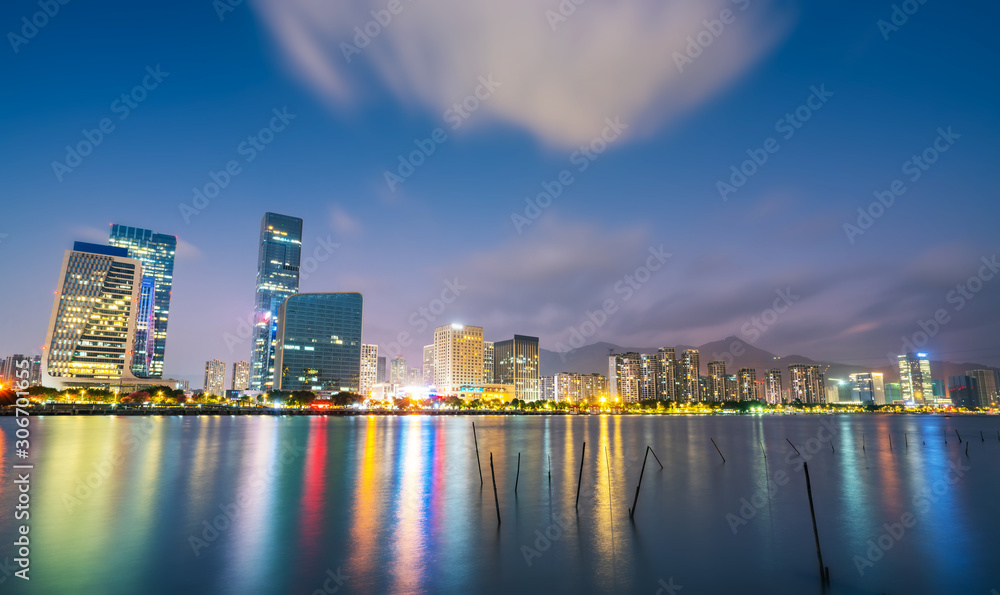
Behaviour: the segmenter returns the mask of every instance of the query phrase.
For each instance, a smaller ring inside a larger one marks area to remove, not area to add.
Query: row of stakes
[[[803,462],[808,498],[816,548],[821,581],[823,585],[830,585],[830,568],[824,565],[822,557],[811,487],[811,482],[807,463]],[[651,447],[647,445],[632,507],[628,509],[630,519],[634,520],[634,517],[648,455],[652,453],[662,471],[663,465]],[[498,527],[501,523],[500,508],[496,483],[492,452],[490,452],[490,466],[498,523]],[[575,505],[578,510],[579,500],[587,442],[583,441]],[[482,486],[484,482],[482,474],[475,424],[473,421],[473,431],[480,477]],[[519,485],[520,451],[518,455],[515,485],[515,496]],[[726,460],[717,443],[710,437],[712,443],[724,464]],[[792,442],[786,437],[787,442],[797,454],[801,454]],[[865,434],[862,433],[862,450],[866,452]],[[551,483],[551,456],[549,458],[548,478]],[[908,435],[904,432],[904,442],[908,450]],[[766,453],[761,441],[760,446],[766,463]],[[960,433],[955,429],[960,444],[963,442]],[[888,434],[889,444],[891,453],[892,447],[891,434]],[[946,430],[944,430],[944,444],[948,443]],[[984,433],[980,429],[981,441],[985,442]],[[965,453],[968,457],[968,441],[964,441],[966,445]],[[836,450],[831,439],[831,449],[834,454]],[[1000,430],[996,435],[1000,442]],[[927,441],[921,441],[925,445]]]

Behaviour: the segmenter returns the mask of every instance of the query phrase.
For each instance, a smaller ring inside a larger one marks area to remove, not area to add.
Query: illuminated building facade
[[[422,369],[424,385],[427,386],[433,386],[435,382],[434,367],[434,350],[435,346],[433,344],[424,346],[422,351],[423,361]]]
[[[474,387],[483,385],[483,328],[458,324],[451,324],[435,328],[434,334],[434,383],[440,395],[457,395],[459,387]]]
[[[132,369],[137,311],[142,281],[142,265],[138,260],[128,257],[128,249],[80,242],[75,242],[73,249],[65,251],[60,276],[60,285],[55,297],[43,350],[42,383],[47,386],[60,388],[72,386],[101,385],[111,386],[124,380],[135,380]]]
[[[536,401],[541,399],[539,371],[539,339],[535,337],[519,335],[515,334],[513,339],[495,342],[494,347],[494,354],[495,378],[496,384],[508,384],[514,386],[515,398],[525,401]]]
[[[155,341],[155,279],[144,274],[142,278],[136,318],[136,336],[134,340],[134,351],[132,365],[132,373],[138,377],[154,377]]]
[[[753,368],[739,368],[737,375],[739,398],[740,401],[758,401],[758,394],[756,376],[756,370]]]
[[[250,371],[251,367],[249,361],[241,361],[233,363],[233,370],[231,382],[232,390],[239,391],[244,391],[249,390]]]
[[[596,374],[568,373],[564,372],[556,374],[553,378],[553,397],[555,401],[572,402],[578,402],[582,401],[597,402],[602,397],[608,397],[608,380],[604,375]]]
[[[368,397],[374,385],[378,383],[378,346],[373,344],[362,344],[361,353],[360,380],[360,395]]]
[[[908,405],[920,405],[933,403],[933,386],[929,361],[926,353],[909,353],[897,356],[900,375],[900,387],[904,402]]]
[[[662,399],[676,400],[681,392],[680,385],[679,362],[677,361],[675,349],[670,347],[663,347],[658,350],[657,356],[660,362],[660,393]]]
[[[493,384],[495,370],[494,359],[495,349],[494,342],[484,341],[483,344],[483,384]]]
[[[386,356],[377,356],[376,373],[376,384],[382,384],[386,383],[387,377],[386,370],[387,372],[387,360]]]
[[[997,372],[987,369],[967,370],[966,375],[976,379],[982,407],[996,406],[1000,400],[998,392]]]
[[[781,404],[784,400],[782,382],[782,374],[780,369],[770,369],[766,371],[764,383],[765,399],[768,404]]]
[[[298,292],[301,249],[302,219],[268,212],[262,218],[260,229],[251,367],[251,389],[264,391],[270,390],[274,384],[275,359],[278,310],[287,298]]]
[[[363,298],[360,293],[304,293],[290,296],[279,307],[276,335],[275,364],[275,384],[277,389],[289,391],[310,390],[359,392],[361,369]]]
[[[727,378],[725,361],[718,360],[708,362],[708,393],[705,399],[716,402],[727,400],[726,388]]]
[[[226,363],[220,360],[217,359],[206,362],[204,382],[204,390],[205,394],[216,396],[224,396],[225,392],[225,383]]]
[[[158,233],[145,229],[113,224],[110,232],[109,245],[127,249],[129,257],[138,260],[142,265],[144,276],[152,278],[154,283],[152,300],[153,318],[153,354],[145,376],[156,378],[162,377],[170,307],[173,271],[177,240],[175,236]]]
[[[873,372],[875,373],[860,373],[850,374],[849,378],[851,390],[851,400],[865,404],[869,404],[882,405],[886,404],[884,377],[882,373]]]
[[[682,384],[684,392],[681,396],[682,399],[689,401],[701,401],[700,374],[700,355],[698,349],[689,349],[682,352],[681,360]]]
[[[396,357],[390,361],[390,369],[389,384],[403,385],[406,384],[407,378],[407,363],[404,357]]]
[[[660,358],[656,355],[650,355],[644,354],[640,356],[640,375],[639,396],[640,400],[662,400],[662,371]]]
[[[793,364],[788,366],[790,380],[791,400],[798,400],[803,403],[820,404],[826,402],[825,380],[824,375],[819,366],[803,364]]]
[[[641,355],[634,352],[629,352],[622,354],[613,354],[609,356],[609,373],[608,377],[609,387],[609,395],[612,400],[619,399],[623,402],[637,402],[640,398],[641,368]]]

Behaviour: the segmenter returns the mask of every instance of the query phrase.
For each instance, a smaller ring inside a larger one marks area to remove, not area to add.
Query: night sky
[[[589,0],[563,18],[557,0],[322,1],[302,0],[68,3],[38,28],[24,23],[41,10],[36,1],[12,0],[0,9],[7,46],[0,50],[3,218],[0,222],[0,273],[7,322],[0,337],[0,354],[41,352],[63,252],[76,240],[106,243],[110,222],[175,234],[178,241],[165,374],[200,383],[206,359],[250,360],[250,339],[240,329],[253,307],[259,221],[266,210],[304,218],[302,291],[360,291],[366,296],[364,338],[391,357],[402,332],[412,339],[398,350],[416,367],[435,325],[456,322],[484,326],[487,341],[536,334],[543,348],[555,349],[583,329],[587,343],[606,341],[627,346],[695,345],[735,335],[773,352],[879,367],[924,325],[932,336],[920,347],[934,358],[1000,365],[1000,272],[992,273],[1000,248],[1000,112],[1000,42],[995,33],[1000,7],[990,2],[904,2],[910,16],[889,2],[625,1]],[[214,179],[226,186],[206,203],[194,196]],[[781,314],[765,313],[781,292],[796,296]],[[79,163],[66,149],[101,139]],[[557,196],[529,206],[546,187]]]

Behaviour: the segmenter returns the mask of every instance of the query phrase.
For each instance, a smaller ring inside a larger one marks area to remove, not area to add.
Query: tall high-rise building
[[[249,390],[250,371],[251,369],[250,362],[246,361],[238,361],[233,364],[232,383],[232,390],[237,391],[244,391]]]
[[[363,307],[363,296],[359,293],[303,293],[290,296],[279,306],[275,356],[275,388],[282,390],[311,390],[356,392],[360,390]]]
[[[0,358],[0,378],[6,385],[4,388],[21,390],[19,387],[26,387],[34,386],[31,381],[33,362],[33,358],[20,354],[16,354],[4,358]]]
[[[421,368],[410,368],[407,375],[406,384],[408,386],[422,386],[422,372]]]
[[[461,392],[462,387],[471,387],[482,386],[483,372],[483,328],[458,324],[451,324],[434,328],[434,383],[440,395],[456,395]]]
[[[484,348],[483,365],[483,384],[494,384],[494,357],[495,351],[494,342],[484,341],[483,344]]]
[[[435,346],[432,344],[423,347],[422,356],[423,354],[423,364],[422,368],[424,384],[426,386],[434,386],[435,382],[434,366],[435,354]]]
[[[125,380],[135,380],[132,369],[137,310],[143,273],[140,261],[129,257],[127,248],[76,242],[73,249],[65,251],[60,276],[60,285],[55,297],[43,349],[42,384],[60,388],[71,386],[102,385],[110,387]]]
[[[128,257],[141,261],[144,275],[153,279],[153,289],[152,307],[154,315],[153,332],[153,353],[146,377],[161,378],[163,374],[171,295],[173,271],[177,240],[175,236],[157,233],[150,230],[120,225],[112,223],[109,240],[111,246],[128,249]]]
[[[393,384],[402,385],[406,384],[408,367],[405,358],[400,356],[390,360],[390,369],[389,382]]]
[[[766,371],[765,380],[765,399],[768,404],[781,404],[784,400],[782,382],[782,375],[780,369],[770,369]]]
[[[961,376],[950,376],[948,382],[950,398],[953,405],[970,409],[975,409],[983,407],[986,400],[981,395],[981,389],[976,378],[968,375]]]
[[[361,350],[360,379],[360,395],[368,397],[373,387],[378,382],[378,346],[374,344],[362,344]]]
[[[993,370],[985,369],[967,370],[965,375],[975,378],[977,382],[977,387],[983,408],[984,407],[995,405],[1000,401],[1000,394],[998,394],[997,374]]]
[[[387,382],[387,356],[377,356],[376,375],[376,384],[383,384]]]
[[[656,355],[648,355],[644,354],[640,356],[640,371],[639,400],[662,400],[664,397],[661,392],[662,388],[662,374],[661,359]]]
[[[641,362],[641,355],[635,352],[630,352],[622,354],[609,354],[609,373],[608,377],[610,397],[614,399],[619,399],[623,402],[639,402],[641,393],[640,386],[642,377]]]
[[[541,399],[549,401],[556,400],[555,383],[555,376],[540,376],[539,383]]]
[[[215,359],[206,362],[204,384],[204,392],[209,395],[216,396],[225,396],[225,386],[226,364],[222,360]]]
[[[849,375],[852,401],[859,401],[864,404],[869,404],[882,405],[886,404],[884,377],[882,373],[874,372],[872,373],[855,373]]]
[[[684,393],[681,398],[688,401],[701,401],[700,378],[700,357],[698,349],[689,349],[682,352],[681,361],[681,367],[683,378],[683,387]]]
[[[897,356],[900,375],[900,385],[904,401],[909,405],[922,405],[926,403],[932,403],[934,394],[930,366],[926,353],[909,353]]]
[[[819,366],[803,364],[793,364],[788,366],[790,379],[791,400],[798,400],[803,403],[814,404],[820,404],[826,402],[825,377]]]
[[[677,400],[679,393],[678,363],[676,357],[675,349],[670,347],[663,347],[658,350],[657,356],[660,361],[661,384],[660,389],[661,399]]]
[[[298,292],[301,249],[302,219],[268,212],[262,218],[260,228],[252,352],[251,388],[255,390],[269,390],[274,386],[276,337],[278,310],[287,298]]]
[[[141,283],[139,303],[137,307],[136,326],[136,336],[134,340],[134,350],[132,364],[132,373],[138,377],[153,377],[155,357],[155,278],[144,274]]]
[[[715,360],[708,363],[708,393],[705,399],[717,402],[727,400],[726,388],[727,378],[725,361],[721,360]]]
[[[902,393],[900,383],[885,383],[885,394],[887,403],[892,403],[902,401]]]
[[[608,380],[604,375],[596,374],[568,373],[564,372],[556,374],[553,378],[553,398],[558,401],[573,402],[587,401],[592,402],[598,401],[602,396],[606,397],[608,392]]]
[[[739,401],[755,401],[759,400],[758,396],[756,376],[756,368],[740,368],[737,374],[739,389]]]
[[[495,380],[497,384],[513,385],[515,398],[525,401],[536,401],[541,399],[539,382],[539,338],[514,334],[513,339],[495,342],[494,351]]]

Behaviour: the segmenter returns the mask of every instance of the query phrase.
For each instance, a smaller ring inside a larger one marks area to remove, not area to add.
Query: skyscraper
[[[985,400],[981,395],[981,388],[978,383],[977,378],[966,375],[961,376],[949,376],[948,387],[949,393],[952,404],[958,407],[964,407],[968,409],[974,409],[982,407]]]
[[[850,374],[849,378],[851,386],[851,401],[859,401],[864,404],[869,404],[882,405],[886,404],[884,378],[882,373],[873,372],[875,373],[858,373]]]
[[[134,350],[132,364],[132,373],[138,377],[153,377],[155,356],[155,278],[144,274],[141,283],[139,302],[137,307],[136,326],[136,336],[134,340]]]
[[[376,384],[382,384],[386,383],[387,379],[387,356],[377,356],[376,379]]]
[[[675,349],[670,347],[663,347],[658,350],[657,355],[660,361],[661,383],[660,392],[663,399],[676,400],[680,392],[678,364],[676,357]]]
[[[216,359],[206,362],[204,385],[204,390],[205,394],[216,396],[225,396],[225,381],[226,363],[220,360]]]
[[[247,361],[238,361],[233,364],[232,385],[232,390],[237,391],[244,391],[249,390],[250,369],[250,363]]]
[[[715,402],[727,400],[726,388],[727,378],[725,361],[721,360],[717,360],[708,362],[708,374],[709,382],[708,386],[709,394],[706,395],[706,400],[716,401]]]
[[[377,381],[378,376],[377,372],[379,356],[378,355],[378,346],[374,344],[362,344],[361,352],[360,379],[360,394],[365,397],[369,396],[370,392]]]
[[[435,360],[434,350],[435,346],[432,344],[423,347],[423,367],[422,365],[423,378],[425,386],[433,386],[435,382],[434,365],[434,358]]]
[[[610,354],[609,359],[609,373],[608,377],[610,398],[619,399],[623,402],[638,402],[640,398],[640,388],[642,372],[641,367],[641,355],[635,352],[630,352],[622,354]]]
[[[113,224],[110,232],[109,245],[127,249],[129,258],[137,259],[142,265],[144,276],[152,278],[154,283],[152,305],[154,314],[153,335],[153,353],[147,376],[157,378],[162,378],[165,353],[172,285],[173,268],[177,241],[175,236],[156,233],[150,230]]]
[[[682,352],[681,361],[683,380],[683,390],[685,391],[681,398],[688,401],[701,401],[700,378],[700,357],[698,349],[689,349]]]
[[[260,229],[252,353],[251,388],[255,390],[270,390],[274,384],[274,365],[278,310],[287,298],[298,292],[301,249],[302,219],[268,212],[262,218]]]
[[[461,387],[473,387],[482,385],[483,373],[483,327],[467,326],[456,323],[435,328],[434,335],[434,383],[440,395],[454,395],[460,392]]]
[[[282,390],[315,390],[335,392],[345,391],[356,392],[360,389],[363,305],[363,296],[359,293],[305,293],[289,296],[279,307],[276,335],[275,364],[275,388]]]
[[[998,400],[998,395],[997,374],[993,370],[983,369],[965,371],[966,375],[975,378],[977,382],[977,387],[981,401],[981,406],[986,407],[996,404]]]
[[[407,378],[407,364],[406,359],[400,356],[390,360],[390,371],[389,382],[393,384],[402,385],[406,384]]]
[[[661,389],[662,383],[662,376],[661,359],[656,355],[648,355],[644,354],[640,356],[640,373],[641,377],[639,389],[639,400],[663,400]]]
[[[138,260],[128,257],[128,249],[80,242],[75,242],[73,249],[65,251],[60,276],[60,286],[55,296],[43,350],[42,381],[46,386],[57,387],[99,385],[113,387],[124,380],[135,380],[132,370],[137,308],[139,302],[142,279],[142,265]]]
[[[900,383],[903,399],[908,405],[920,405],[933,402],[933,389],[931,372],[928,358],[926,353],[909,353],[898,356],[898,361],[900,376]]]
[[[756,368],[740,368],[737,375],[739,386],[739,401],[757,401],[758,397],[756,377]]]
[[[825,380],[824,375],[819,366],[803,364],[793,364],[788,366],[790,378],[791,396],[792,400],[798,400],[803,403],[819,404],[826,402]]]
[[[768,404],[778,404],[784,401],[781,370],[779,369],[770,369],[766,371],[765,382],[765,399]]]
[[[495,353],[494,342],[484,341],[483,344],[484,348],[483,365],[483,384],[494,384],[494,355]]]
[[[515,334],[513,339],[495,342],[494,351],[495,381],[499,384],[513,385],[515,398],[525,401],[536,401],[541,399],[539,373],[539,341],[538,337],[524,336]]]

